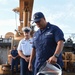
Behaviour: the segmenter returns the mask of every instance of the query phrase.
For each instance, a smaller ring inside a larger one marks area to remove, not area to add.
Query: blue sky
[[[53,24],[57,25],[58,26],[62,29],[64,33],[66,33],[65,37],[66,35],[67,37],[69,33],[75,33],[75,24],[74,26],[75,22],[75,0],[45,0],[47,1],[43,0],[34,0],[33,11],[32,16],[35,12],[39,11],[43,12],[46,18],[46,20]],[[14,31],[16,28],[15,13],[11,10],[14,8],[19,6],[19,0],[0,0],[0,35],[6,34],[8,32],[14,32]],[[18,20],[17,18],[17,25],[19,25]],[[17,17],[18,19],[18,15],[16,15]]]

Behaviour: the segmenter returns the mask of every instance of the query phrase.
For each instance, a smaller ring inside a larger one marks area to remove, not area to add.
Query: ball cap
[[[13,47],[17,47],[17,45],[13,45]]]
[[[31,28],[29,27],[23,27],[22,30],[24,32],[30,32],[31,30]]]
[[[36,12],[33,16],[33,23],[36,22],[40,21],[41,18],[44,18],[44,14],[41,12]]]

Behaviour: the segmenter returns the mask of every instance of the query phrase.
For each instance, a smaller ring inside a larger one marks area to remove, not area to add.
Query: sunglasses
[[[41,20],[38,21],[34,23],[40,23]]]

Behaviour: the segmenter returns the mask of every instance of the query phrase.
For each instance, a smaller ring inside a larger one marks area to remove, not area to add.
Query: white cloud
[[[5,26],[6,25],[10,25],[8,26],[12,25],[16,24],[16,23],[15,19],[6,19],[8,20],[4,19],[6,20],[0,20],[0,25]],[[18,21],[17,23],[19,24]]]
[[[42,10],[41,10],[45,14],[45,16],[48,22],[50,22],[57,25],[65,32],[71,33],[72,31],[75,32],[74,29],[71,26],[70,24],[72,23],[70,21],[71,21],[71,18],[75,18],[75,14],[74,13],[75,12],[75,7],[72,4],[67,4],[66,6],[64,6],[64,9],[60,11],[58,10],[58,11],[56,11],[55,13],[50,12],[50,10],[48,10],[45,8],[44,7],[41,7],[42,8]],[[33,11],[36,12],[36,9]],[[38,12],[40,9],[37,10]],[[68,24],[70,22],[70,24]],[[44,9],[43,9],[44,8]],[[70,21],[69,21],[70,20]],[[67,29],[67,30],[66,29]]]
[[[7,4],[8,0],[0,0],[0,3],[4,5]]]
[[[8,0],[10,1],[6,0],[0,0],[0,4],[1,3],[3,4],[11,1],[15,2],[13,1],[18,2],[20,1],[18,0]]]
[[[64,11],[68,18],[69,17],[75,17],[75,4],[71,3],[69,3],[65,6],[65,10],[67,11]]]
[[[8,32],[13,32],[14,33],[15,28],[16,30],[16,21],[13,19],[8,19],[6,20],[0,20],[0,35],[4,35]],[[19,24],[19,23],[18,21],[17,24],[17,28]]]

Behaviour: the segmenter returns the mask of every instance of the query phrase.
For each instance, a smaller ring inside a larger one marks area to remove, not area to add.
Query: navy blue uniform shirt
[[[39,69],[40,66],[53,55],[56,49],[57,43],[58,41],[63,40],[64,42],[64,36],[62,30],[58,27],[49,23],[47,23],[47,25],[45,29],[44,30],[40,30],[40,29],[36,32],[35,33],[33,37],[33,48],[35,48],[36,52],[35,68],[36,67],[35,69]],[[57,62],[61,67],[63,64],[61,54],[60,55],[58,59]]]
[[[18,55],[18,51],[16,50],[12,50],[11,53],[12,56],[15,57]]]

